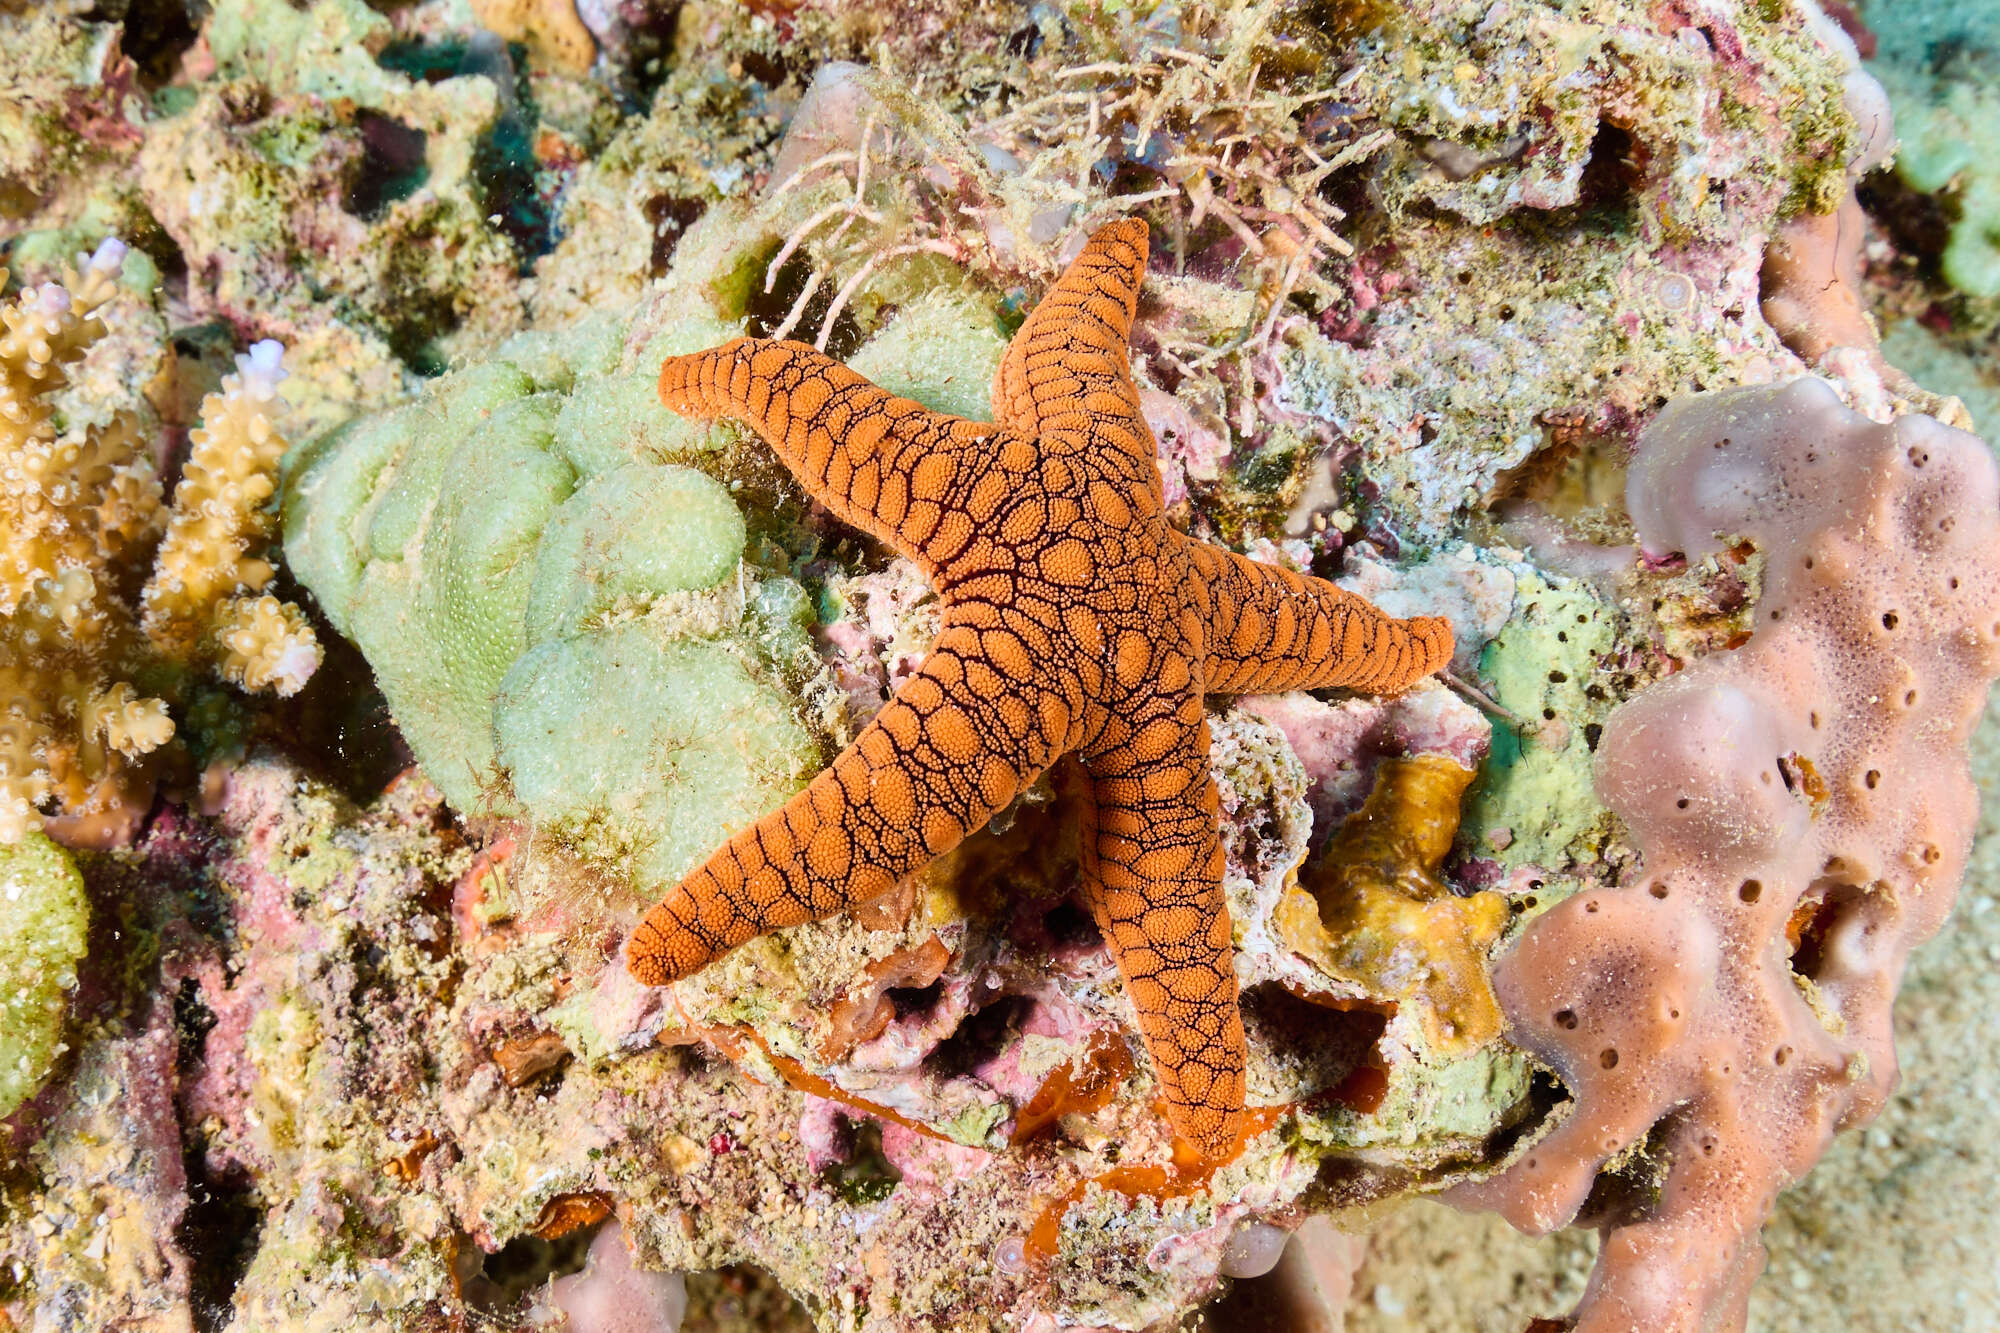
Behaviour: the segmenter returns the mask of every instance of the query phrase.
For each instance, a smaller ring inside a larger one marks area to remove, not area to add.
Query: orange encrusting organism
[[[1072,1060],[1051,1072],[1030,1099],[1017,1111],[1009,1142],[1016,1146],[1028,1143],[1067,1114],[1090,1114],[1110,1103],[1121,1085],[1133,1072],[1133,1063],[1123,1040],[1102,1032]]]
[[[656,905],[628,942],[630,969],[646,984],[668,984],[761,933],[827,916],[881,895],[981,826],[1062,755],[1075,754],[1089,780],[1082,827],[1082,890],[1117,959],[1177,1135],[1211,1158],[1235,1150],[1244,1116],[1244,1057],[1204,694],[1330,687],[1399,692],[1448,661],[1453,636],[1442,618],[1395,619],[1331,584],[1252,561],[1177,533],[1165,521],[1155,447],[1129,373],[1126,348],[1148,255],[1145,223],[1127,219],[1101,228],[1015,335],[994,380],[994,425],[951,418],[889,394],[805,344],[745,338],[663,363],[661,399],[686,417],[734,417],[751,426],[832,513],[917,561],[940,593],[943,627],[922,667],[848,748],[797,797],[736,836]]]
[[[788,1086],[815,1098],[843,1105],[854,1111],[940,1141],[952,1141],[935,1128],[905,1116],[891,1108],[852,1093],[806,1069],[799,1061],[775,1052],[761,1034],[746,1025],[707,1026],[699,1025],[664,1030],[655,1040],[661,1045],[676,1046],[702,1042],[740,1066],[746,1057],[745,1040],[753,1043]]]

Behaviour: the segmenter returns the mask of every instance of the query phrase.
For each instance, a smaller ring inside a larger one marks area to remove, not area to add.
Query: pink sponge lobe
[[[1501,1175],[1460,1191],[1460,1203],[1496,1208],[1530,1231],[1573,1221],[1605,1164],[1641,1144],[1658,1164],[1658,1190],[1605,1213],[1606,1240],[1576,1327],[1681,1331],[1742,1326],[1750,1286],[1764,1262],[1758,1232],[1778,1191],[1817,1161],[1836,1129],[1872,1118],[1896,1079],[1890,1013],[1908,951],[1942,924],[1961,877],[1978,807],[1964,747],[2000,664],[2000,473],[1980,440],[1919,415],[1880,425],[1849,410],[1821,380],[1699,394],[1670,403],[1640,439],[1627,497],[1644,552],[1698,560],[1745,539],[1764,556],[1752,638],[1646,688],[1608,717],[1595,764],[1598,796],[1625,822],[1640,863],[1617,887],[1579,892],[1534,921],[1496,966],[1495,985],[1516,1037],[1559,1075],[1573,1099],[1550,1132],[1520,1150]]]

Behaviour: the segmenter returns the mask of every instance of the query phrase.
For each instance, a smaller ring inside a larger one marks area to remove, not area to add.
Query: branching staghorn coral
[[[67,383],[67,370],[105,330],[94,314],[112,295],[126,249],[113,239],[88,258],[81,273],[70,272],[64,284],[49,283],[27,290],[0,314],[0,427],[7,465],[2,473],[10,541],[0,557],[0,606],[13,613],[60,567],[109,563],[129,543],[150,530],[160,500],[149,459],[134,451],[127,422],[77,437],[60,436],[49,399]]]
[[[209,398],[154,578],[163,615],[144,634],[122,596],[162,527],[161,489],[146,439],[129,415],[79,430],[65,430],[54,401],[73,367],[106,331],[94,314],[112,297],[127,247],[109,239],[62,281],[28,289],[0,314],[0,532],[0,843],[12,844],[40,825],[45,807],[61,813],[56,830],[73,842],[116,841],[151,800],[151,757],[175,736],[165,699],[143,696],[127,679],[164,657],[183,667],[212,664],[237,684],[292,693],[318,661],[318,646],[296,609],[254,595],[270,577],[270,566],[245,557],[267,531],[257,509],[271,492],[270,473],[283,446],[262,410],[276,388],[278,345],[262,343],[220,394]]]
[[[75,435],[61,432],[50,400],[67,382],[67,372],[105,330],[94,314],[112,295],[126,247],[112,239],[64,281],[26,290],[0,316],[0,510],[5,516],[5,549],[0,551],[0,843],[16,843],[39,822],[36,809],[51,797],[68,815],[113,817],[137,801],[145,782],[134,762],[165,744],[174,732],[163,703],[114,682],[109,667],[130,656],[133,626],[114,598],[117,563],[157,528],[160,492],[150,459],[125,419]]]
[[[272,425],[269,413],[283,375],[280,344],[266,339],[237,359],[238,371],[202,403],[202,425],[191,434],[192,449],[174,497],[173,512],[142,596],[144,630],[151,643],[167,658],[185,664],[213,660],[227,680],[251,690],[272,689],[281,696],[295,694],[321,660],[314,632],[299,610],[261,593],[276,572],[271,564],[249,554],[271,537],[275,519],[265,508],[286,443]]]

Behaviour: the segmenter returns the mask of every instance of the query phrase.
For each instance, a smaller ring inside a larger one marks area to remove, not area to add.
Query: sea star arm
[[[1450,622],[1440,617],[1393,618],[1366,600],[1323,580],[1249,559],[1207,543],[1187,541],[1194,572],[1191,587],[1206,630],[1206,678],[1209,689],[1219,693],[1256,693],[1341,686],[1385,695],[1401,691],[1448,663],[1454,646]]]
[[[949,621],[920,669],[832,765],[778,810],[739,833],[653,907],[628,943],[629,967],[643,984],[660,985],[685,977],[739,944],[768,931],[817,919],[877,897],[979,828],[1052,763],[1067,737],[1071,710],[1060,700],[1025,683],[1029,665],[991,631]]]
[[[1116,959],[1162,1090],[1168,1118],[1177,1135],[1215,1162],[1231,1156],[1243,1129],[1246,1045],[1238,1004],[1230,917],[1221,886],[1223,857],[1218,828],[1218,795],[1208,764],[1209,735],[1198,688],[1176,698],[1157,696],[1133,713],[1114,713],[1083,762],[1091,783],[1081,818],[1082,892]]]
[[[811,347],[797,342],[741,338],[704,352],[665,359],[658,386],[663,403],[681,415],[701,419],[727,416],[744,422],[765,439],[802,484],[840,519],[865,531],[919,562],[932,575],[967,543],[971,523],[960,511],[967,496],[1005,451],[996,446],[997,427],[932,412],[912,400],[895,396]]]
[[[1155,491],[1160,483],[1154,470],[1155,446],[1129,375],[1128,343],[1147,260],[1147,228],[1143,221],[1128,218],[1099,229],[1016,333],[995,376],[992,398],[995,421],[1024,436],[1050,439],[1079,452],[1110,448],[1145,463]]]

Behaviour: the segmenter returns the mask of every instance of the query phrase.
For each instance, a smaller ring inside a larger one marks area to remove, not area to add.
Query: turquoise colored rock
[[[1954,223],[1939,262],[1946,281],[1976,297],[2000,297],[2000,6],[1956,0],[1879,0],[1865,7],[1864,16],[1878,37],[1878,51],[1868,65],[1889,94],[1899,140],[1894,167],[1907,186],[1924,193],[1943,193]]]
[[[1490,755],[1466,801],[1461,833],[1479,856],[1493,856],[1506,866],[1529,865],[1552,870],[1589,855],[1609,829],[1610,818],[1593,796],[1593,724],[1601,723],[1606,706],[1586,693],[1597,661],[1616,647],[1615,626],[1607,610],[1580,584],[1523,574],[1517,581],[1515,604],[1508,622],[1482,653],[1480,669],[1498,703],[1527,722],[1525,728],[1495,724]]]
[[[68,996],[77,984],[76,966],[86,951],[88,909],[82,878],[67,853],[43,835],[31,832],[20,844],[0,845],[0,961],[0,1118],[11,1114],[43,1084],[60,1050],[63,1019]]]

